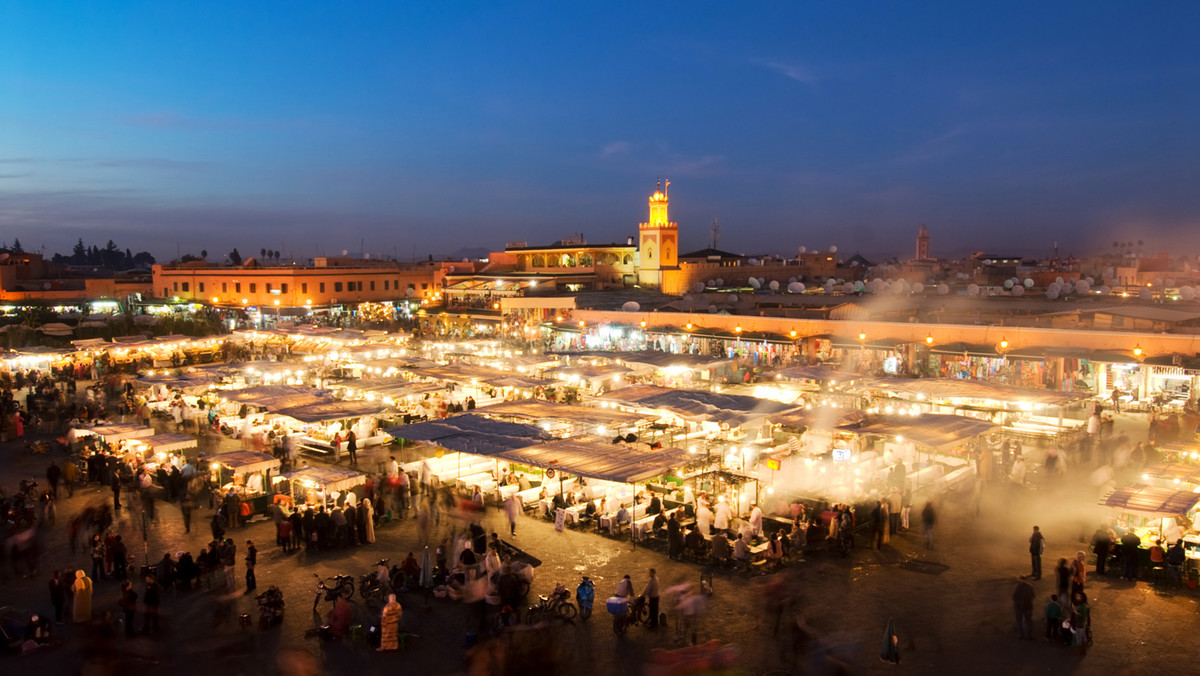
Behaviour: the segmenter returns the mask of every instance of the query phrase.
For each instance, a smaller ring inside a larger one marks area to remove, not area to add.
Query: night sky
[[[618,241],[635,232],[657,177],[668,177],[684,250],[708,246],[712,219],[721,219],[721,248],[748,253],[794,254],[798,245],[910,257],[917,225],[929,224],[935,256],[958,256],[976,249],[1033,255],[1048,253],[1054,241],[1075,254],[1109,251],[1113,240],[1146,240],[1146,249],[1200,252],[1200,2],[729,3],[203,2],[0,2],[0,241],[19,237],[25,248],[65,252],[77,238],[170,256],[207,249],[214,259],[236,246],[244,253],[270,247],[299,258],[350,251],[407,258],[521,241],[539,245],[579,232],[592,242]]]

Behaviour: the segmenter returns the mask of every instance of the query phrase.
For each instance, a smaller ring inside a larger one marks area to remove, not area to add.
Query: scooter
[[[576,591],[576,598],[579,608],[580,618],[587,619],[591,616],[594,600],[594,584],[587,576],[583,576],[582,580]]]
[[[282,592],[276,587],[272,585],[264,592],[256,596],[260,612],[259,623],[262,630],[282,624],[284,612],[284,602]]]

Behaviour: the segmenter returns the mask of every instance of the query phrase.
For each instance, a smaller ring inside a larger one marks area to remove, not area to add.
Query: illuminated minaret
[[[926,226],[922,224],[919,229],[916,241],[916,253],[915,260],[929,260],[929,234]]]
[[[648,222],[639,224],[639,268],[638,273],[639,283],[646,286],[660,287],[662,283],[662,270],[677,268],[678,244],[678,225],[669,221],[668,215],[669,199],[668,194],[670,182],[668,179],[663,186],[661,180],[656,186],[656,191],[648,198],[649,213]]]

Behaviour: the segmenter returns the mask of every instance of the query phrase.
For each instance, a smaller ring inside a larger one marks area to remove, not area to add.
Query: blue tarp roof
[[[473,454],[492,455],[502,451],[529,446],[551,438],[549,434],[537,426],[493,420],[476,414],[463,414],[440,420],[417,423],[389,428],[384,431],[394,437],[438,446],[450,450]]]

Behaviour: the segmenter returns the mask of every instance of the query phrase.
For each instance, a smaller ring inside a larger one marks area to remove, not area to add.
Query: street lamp
[[[934,339],[932,335],[927,335],[925,339],[925,342],[927,346],[932,346]]]
[[[1136,358],[1140,360],[1143,356],[1143,350],[1138,343],[1133,350],[1133,354]]]
[[[858,339],[861,343],[865,343],[867,336],[865,332],[860,332],[858,335]]]

